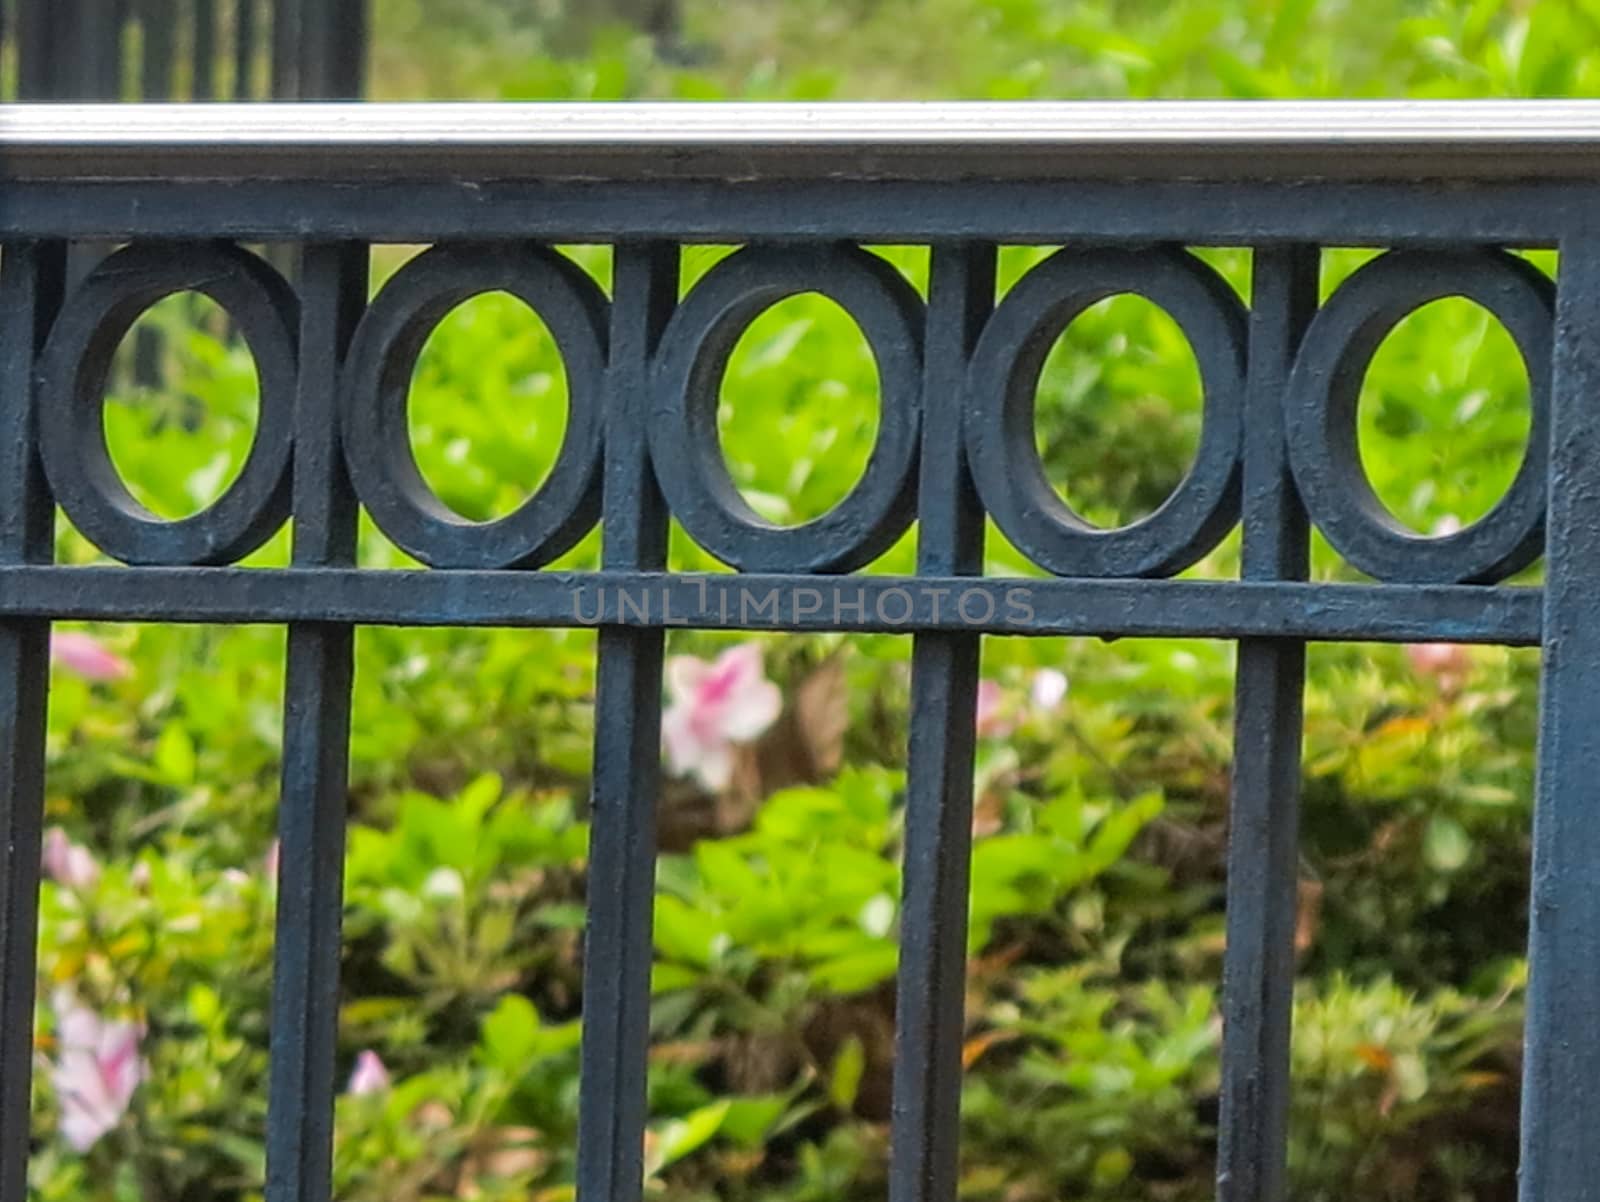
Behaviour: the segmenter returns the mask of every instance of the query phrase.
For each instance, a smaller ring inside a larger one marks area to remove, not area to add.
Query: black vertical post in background
[[[174,99],[174,69],[177,50],[177,14],[175,0],[139,0],[139,14],[142,36],[140,94],[145,100],[162,101]]]
[[[275,100],[293,100],[299,95],[302,9],[301,0],[273,0],[270,9],[271,18],[270,41],[271,52],[270,63],[271,98]]]
[[[342,918],[342,900],[354,629],[342,623],[296,622],[289,624],[279,824],[280,847],[273,986],[266,1196],[269,1202],[328,1202],[330,1195]],[[337,382],[345,350],[366,303],[369,253],[364,245],[341,243],[307,246],[301,270],[302,313],[295,446],[293,563],[302,568],[349,567],[356,558],[357,504],[345,471],[336,433]]]
[[[191,86],[191,98],[198,102],[212,101],[216,96],[216,58],[217,54],[216,25],[216,0],[194,0],[193,18],[193,70]]]
[[[300,13],[299,26],[293,31],[299,44],[295,54],[297,64],[295,95],[300,99],[318,100],[328,98],[329,75],[334,65],[333,24],[330,19],[334,6],[321,7],[314,5]]]
[[[906,802],[903,898],[898,976],[890,1202],[954,1202],[957,1185],[976,712],[980,635],[958,631],[921,633],[914,640]],[[992,246],[958,245],[933,247],[924,367],[924,418],[919,500],[918,573],[948,578],[982,573],[983,514],[968,473],[961,435],[967,360],[995,300],[995,252]]]
[[[269,53],[268,94],[273,100],[358,99],[364,89],[368,0],[264,0],[235,0],[231,30],[220,30],[216,0],[2,0],[15,16],[0,22],[0,47],[13,43],[18,67],[17,98],[24,101],[115,101],[131,95],[147,101],[210,100],[218,97],[217,59],[231,47],[233,65],[232,100],[260,99],[256,59],[264,44]],[[123,36],[134,19],[139,25],[141,49],[137,66],[123,62]],[[179,70],[179,55],[188,52],[193,68],[187,76]]]
[[[93,0],[18,0],[17,21],[18,99],[25,101],[71,100],[116,100],[120,83],[117,54],[120,24],[115,3],[100,5]]]
[[[24,1199],[30,1144],[30,1099],[39,881],[41,853],[50,626],[48,619],[29,618],[0,622],[0,1200]],[[33,383],[33,364],[64,291],[65,253],[61,244],[11,243],[0,258],[0,564],[48,563],[52,558],[53,505],[36,453]]]
[[[235,0],[234,47],[234,75],[232,96],[235,101],[245,101],[253,98],[254,60],[257,42],[257,0]]]
[[[90,51],[84,56],[90,74],[84,96],[105,102],[122,100],[126,73],[123,62],[122,35],[126,26],[128,0],[110,0],[101,12],[99,7],[86,2],[80,11],[86,23],[81,35]]]
[[[577,1173],[577,1202],[635,1202],[641,1196],[656,847],[656,809],[660,775],[660,717],[664,631],[604,625],[599,630],[582,1010],[583,1014]],[[650,360],[678,297],[678,250],[672,245],[646,244],[618,246],[615,260],[606,407],[602,555],[606,570],[662,570],[666,565],[668,516],[651,469],[646,440]]]
[[[70,21],[74,14],[66,3],[59,3],[55,0],[18,0],[16,31],[18,72],[18,99],[25,101],[43,101],[57,98],[58,94],[72,86],[73,80],[66,70],[69,57],[65,43]]]
[[[1305,650],[1302,640],[1246,638],[1238,642],[1232,792],[1228,855],[1224,981],[1224,1033],[1217,1183],[1218,1202],[1285,1202],[1290,1078],[1290,1043],[1298,878],[1298,832]],[[1317,307],[1319,254],[1315,247],[1258,248],[1254,258],[1243,468],[1242,578],[1259,581],[1306,580],[1309,563],[1309,526],[1290,473],[1283,410],[1286,384],[1298,344]]]
[[[298,96],[302,100],[326,100],[360,97],[364,87],[365,5],[355,0],[346,0],[342,3],[311,7],[301,13]]]
[[[328,98],[357,99],[365,94],[367,78],[368,15],[365,0],[346,0],[339,4],[327,6],[328,19],[332,24],[333,67],[326,92]]]
[[[1600,1000],[1600,893],[1595,870],[1600,861],[1600,696],[1593,677],[1600,660],[1600,523],[1595,516],[1600,494],[1600,232],[1587,209],[1588,229],[1561,241],[1557,285],[1544,598],[1544,636],[1530,909],[1529,963],[1518,1197],[1524,1202],[1593,1202],[1600,1197],[1600,1141],[1595,1138],[1596,1115],[1600,1113],[1600,1030],[1595,1019]]]

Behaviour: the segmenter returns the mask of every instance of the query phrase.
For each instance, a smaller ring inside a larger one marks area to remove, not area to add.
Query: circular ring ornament
[[[425,251],[396,273],[372,302],[352,338],[342,391],[342,440],[346,463],[358,498],[387,537],[414,558],[435,568],[480,569],[537,567],[572,548],[599,517],[608,304],[602,292],[584,272],[565,257],[540,247],[441,246]],[[554,337],[568,377],[568,420],[563,443],[546,482],[512,513],[489,522],[470,522],[442,503],[421,475],[411,444],[408,420],[409,395],[416,361],[430,333],[453,308],[475,296],[496,290],[515,296],[541,317]]]
[[[1063,249],[1030,271],[1003,297],[981,335],[970,364],[964,426],[969,463],[981,500],[1002,531],[1032,562],[1061,577],[1162,577],[1184,569],[1212,550],[1238,519],[1247,326],[1246,313],[1233,289],[1210,266],[1177,247],[1137,249]],[[1108,529],[1090,524],[1061,499],[1046,476],[1035,444],[1036,385],[1055,338],[1083,311],[1107,297],[1124,293],[1142,296],[1168,313],[1183,330],[1198,363],[1203,393],[1202,432],[1194,463],[1176,489],[1155,512],[1126,526]]]
[[[1528,261],[1498,250],[1410,250],[1389,252],[1363,266],[1340,286],[1309,325],[1291,373],[1286,421],[1293,475],[1311,519],[1348,563],[1378,580],[1420,583],[1480,583],[1501,580],[1533,562],[1543,550],[1548,449],[1554,289],[1549,280]],[[1453,535],[1425,537],[1399,522],[1376,495],[1361,463],[1357,418],[1360,391],[1366,371],[1380,343],[1405,316],[1433,300],[1461,296],[1485,308],[1507,328],[1523,358],[1530,385],[1531,428],[1524,460],[1506,494],[1484,518]]]
[[[268,263],[236,246],[218,243],[172,244],[143,243],[118,250],[93,269],[67,299],[54,324],[40,361],[39,452],[54,497],[79,531],[104,553],[129,564],[178,566],[227,564],[260,547],[289,516],[297,362],[298,303],[292,288]],[[112,462],[104,430],[105,388],[115,351],[140,315],[163,298],[188,290],[205,295],[226,311],[252,352],[259,382],[258,422],[252,446],[236,479],[212,505],[189,517],[166,521],[135,499]]]
[[[744,248],[717,265],[696,285],[667,324],[654,374],[649,437],[657,478],[671,510],[695,542],[727,564],[745,571],[846,572],[865,565],[889,548],[913,521],[921,416],[923,303],[893,266],[858,247],[836,246],[821,248]],[[820,517],[795,526],[778,526],[752,510],[729,475],[718,435],[719,390],[728,359],[743,332],[759,313],[783,299],[806,292],[817,292],[841,306],[860,327],[876,361],[880,384],[879,432],[862,477],[847,496]]]

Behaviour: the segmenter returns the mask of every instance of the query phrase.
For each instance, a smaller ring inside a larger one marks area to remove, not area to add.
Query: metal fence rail
[[[1282,1202],[1285,1166],[1302,684],[1308,639],[1539,644],[1544,651],[1521,1169],[1524,1202],[1600,1199],[1600,1033],[1592,1019],[1600,999],[1600,716],[1591,679],[1600,644],[1600,104],[1185,105],[199,110],[0,109],[0,1128],[0,1201],[24,1198],[49,629],[52,619],[285,623],[289,629],[268,1159],[271,1202],[328,1198],[352,631],[357,624],[600,626],[579,1162],[582,1202],[622,1202],[640,1196],[663,632],[666,627],[889,630],[915,637],[891,1184],[892,1202],[950,1202],[955,1196],[977,652],[983,634],[1201,635],[1239,641],[1218,1196],[1231,1202]],[[1397,526],[1371,491],[1356,451],[1355,405],[1365,365],[1385,332],[1416,306],[1450,294],[1471,297],[1506,324],[1529,367],[1534,428],[1524,465],[1499,507],[1465,531],[1430,540]],[[1088,527],[1049,488],[1032,443],[1033,381],[1054,333],[1088,304],[1125,291],[1163,306],[1187,333],[1204,380],[1204,430],[1194,469],[1161,510],[1115,532]],[[810,289],[834,298],[863,327],[882,379],[880,438],[859,486],[832,512],[799,528],[772,528],[741,501],[716,444],[717,379],[737,335],[763,306]],[[566,441],[546,486],[511,517],[473,526],[446,512],[423,483],[407,443],[404,394],[421,341],[452,303],[497,288],[527,300],[561,344],[573,400]],[[254,352],[263,391],[256,443],[236,483],[205,513],[166,523],[140,508],[112,469],[99,416],[110,354],[143,307],[182,289],[203,292],[226,309]],[[353,557],[358,506],[427,571],[363,571]],[[985,516],[1047,574],[1011,581],[981,575]],[[696,577],[666,572],[668,519],[739,573]],[[56,508],[124,568],[52,565]],[[1241,580],[1170,580],[1243,523]],[[1387,251],[1319,302],[1319,251],[1353,244]],[[367,301],[368,246],[386,241],[434,244]],[[1314,527],[1372,584],[1307,583],[1308,537]],[[1239,246],[1254,252],[1249,304],[1186,247]],[[679,247],[694,242],[748,243],[679,299]],[[996,300],[997,244],[1066,244]],[[548,244],[597,240],[617,247],[609,296]],[[931,286],[923,297],[863,242],[931,246]],[[604,566],[594,574],[539,571],[598,521]],[[77,239],[128,244],[68,293],[65,254]],[[890,578],[858,571],[915,524],[917,574]],[[229,567],[293,517],[292,567]],[[261,239],[301,244],[297,286],[238,244]],[[1556,247],[1554,284],[1509,249]],[[1544,555],[1542,589],[1502,583]]]

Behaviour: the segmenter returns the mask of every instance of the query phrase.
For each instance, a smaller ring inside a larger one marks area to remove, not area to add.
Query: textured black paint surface
[[[285,624],[289,630],[268,1143],[269,1202],[328,1202],[353,637],[356,626],[599,627],[578,1165],[581,1202],[628,1202],[641,1196],[663,640],[668,629],[889,631],[914,636],[890,1191],[893,1202],[949,1202],[956,1196],[975,699],[981,636],[1215,637],[1239,642],[1217,1191],[1228,1202],[1283,1202],[1302,685],[1307,641],[1466,642],[1545,647],[1523,1172],[1524,1202],[1600,1198],[1600,1146],[1584,1135],[1600,1094],[1600,1044],[1590,1018],[1600,987],[1600,891],[1592,887],[1600,824],[1588,793],[1600,772],[1600,734],[1587,676],[1600,655],[1591,583],[1600,571],[1600,241],[1588,227],[1600,188],[1560,182],[1460,186],[1212,181],[578,181],[339,181],[310,163],[303,179],[14,180],[0,195],[0,1198],[24,1198],[49,623],[54,619]],[[1373,512],[1354,448],[1354,390],[1375,342],[1411,307],[1459,291],[1490,307],[1511,328],[1534,382],[1535,442],[1507,500],[1479,525],[1437,541],[1399,533]],[[1139,292],[1169,310],[1195,348],[1207,391],[1199,463],[1168,507],[1117,533],[1091,529],[1042,486],[1032,441],[1031,389],[1042,347],[1085,305],[1114,292]],[[717,394],[727,353],[763,306],[807,289],[833,296],[863,328],[880,372],[883,422],[865,479],[833,513],[792,529],[761,523],[732,486],[717,446]],[[572,388],[567,436],[549,483],[506,520],[474,525],[445,510],[418,474],[406,432],[407,383],[421,341],[453,303],[494,288],[525,298],[555,332]],[[109,359],[139,311],[175,289],[205,291],[230,311],[262,374],[260,433],[242,476],[215,506],[182,522],[162,522],[135,503],[106,456],[99,412]],[[375,571],[357,566],[353,534],[359,509],[429,568]],[[1070,245],[996,300],[995,247],[1007,241]],[[1351,244],[1388,251],[1317,306],[1319,250]],[[931,246],[933,283],[926,298],[862,243],[876,238]],[[121,567],[51,564],[51,521],[58,508]],[[67,238],[130,240],[61,304]],[[1243,522],[1242,580],[1171,579]],[[993,517],[1039,572],[1003,579],[983,575],[982,530]],[[1374,582],[1310,583],[1306,546],[1317,528]],[[666,571],[668,518],[736,572],[693,575]],[[1241,245],[1255,254],[1248,302],[1191,252],[1195,245]],[[432,244],[369,301],[365,277],[372,242]],[[680,248],[701,242],[749,242],[679,299]],[[300,4],[296,36],[323,78],[355,25],[320,27]],[[609,292],[550,244],[594,239],[616,248]],[[913,576],[856,574],[909,528],[918,542]],[[302,245],[296,286],[239,243],[258,238]],[[292,519],[293,565],[246,569],[237,562]],[[603,567],[576,573],[545,566],[599,525]],[[238,5],[229,36],[288,42],[262,6]],[[1504,247],[1560,246],[1562,279],[1552,287]],[[1546,589],[1506,584],[1549,543]]]
[[[1298,873],[1298,830],[1305,645],[1300,639],[1251,637],[1238,641],[1233,770],[1228,852],[1223,1051],[1217,1179],[1220,1202],[1285,1202],[1290,1043]],[[1308,570],[1308,524],[1288,467],[1289,450],[1280,400],[1299,340],[1316,307],[1318,262],[1313,248],[1286,246],[1257,254],[1252,291],[1258,302],[1251,330],[1243,453],[1243,576],[1254,581],[1304,580]]]
[[[1596,1021],[1600,984],[1600,895],[1595,868],[1600,861],[1600,802],[1600,709],[1593,677],[1600,657],[1596,580],[1600,578],[1600,361],[1600,235],[1590,223],[1564,244],[1558,280],[1549,490],[1550,496],[1539,759],[1534,823],[1529,948],[1530,964],[1523,1088],[1519,1193],[1520,1202],[1595,1202],[1600,1199],[1600,1140],[1595,1139],[1595,1119],[1600,1110],[1600,1025]]]
[[[268,1202],[317,1202],[330,1196],[337,1032],[353,648],[353,626],[314,618],[289,623],[286,661],[269,1096],[266,1172]],[[367,290],[367,249],[359,244],[316,244],[305,248],[301,274],[305,299],[293,420],[297,453],[293,484],[294,564],[312,567],[343,566],[354,562],[357,514],[339,452],[333,388]]]
[[[898,970],[890,1202],[953,1202],[957,1182],[976,713],[980,636],[976,631],[930,631],[917,635],[913,648],[900,959]],[[933,249],[928,317],[930,346],[924,373],[918,569],[931,575],[978,575],[982,569],[983,513],[971,481],[961,427],[967,361],[992,305],[995,283],[995,249],[984,245],[939,245]]]
[[[21,1202],[25,1194],[30,1137],[29,1108],[33,1050],[34,981],[36,968],[38,888],[41,861],[46,709],[49,677],[49,621],[41,616],[0,620],[0,1200]],[[50,497],[37,458],[32,399],[32,364],[65,285],[66,261],[63,245],[8,244],[0,261],[0,565],[49,561],[52,551]]]
[[[607,624],[599,632],[587,919],[585,936],[577,1189],[579,1202],[639,1197],[642,1183],[652,939],[664,631]],[[645,428],[649,367],[675,303],[679,278],[676,247],[646,244],[619,248],[613,275],[620,300],[614,308],[604,414],[608,448],[605,470],[605,567],[656,570],[666,565],[667,510],[650,468]]]

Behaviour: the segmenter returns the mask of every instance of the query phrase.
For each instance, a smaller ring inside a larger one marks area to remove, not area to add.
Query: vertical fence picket
[[[1227,873],[1227,934],[1224,970],[1224,1040],[1217,1182],[1220,1202],[1284,1202],[1298,856],[1298,832],[1305,643],[1289,639],[1242,639],[1238,644],[1232,790]],[[1309,527],[1289,472],[1282,408],[1284,391],[1298,341],[1317,308],[1318,253],[1314,247],[1263,248],[1255,252],[1244,446],[1242,575],[1245,580],[1292,581],[1307,578]]]
[[[1595,1017],[1600,998],[1600,895],[1595,868],[1600,862],[1600,709],[1593,676],[1600,659],[1600,620],[1595,583],[1600,576],[1600,409],[1600,235],[1587,227],[1561,243],[1557,288],[1544,606],[1544,635],[1530,909],[1529,971],[1522,1107],[1519,1197],[1524,1202],[1594,1202],[1600,1198],[1600,1142],[1594,1138],[1595,1116],[1600,1110],[1600,1030]]]
[[[599,632],[584,970],[577,1185],[578,1202],[631,1202],[641,1194],[652,943],[657,798],[659,781],[663,630],[602,626]],[[609,570],[658,570],[665,567],[667,516],[648,458],[646,434],[650,360],[677,296],[678,252],[674,246],[620,245],[615,260],[605,427],[603,562]]]
[[[0,621],[0,1201],[19,1202],[25,1197],[30,1139],[29,1103],[32,1072],[38,905],[41,848],[50,627],[48,618]],[[61,244],[9,243],[0,258],[0,565],[47,563],[52,557],[53,506],[37,459],[32,395],[34,361],[64,289],[65,255]]]
[[[267,1202],[327,1202],[330,1192],[334,1073],[337,1033],[353,628],[344,623],[302,622],[289,624],[279,824],[280,844],[273,989],[267,1155]],[[322,568],[351,564],[355,555],[356,503],[341,459],[335,421],[337,385],[343,353],[367,298],[368,252],[364,245],[338,243],[307,246],[302,265],[302,309],[294,482],[294,564]]]
[[[980,635],[960,631],[920,633],[914,637],[900,959],[898,973],[890,1202],[954,1202],[957,1179],[976,707]],[[946,245],[933,248],[925,355],[923,451],[920,477],[918,567],[925,575],[962,576],[981,572],[983,519],[966,466],[961,430],[967,359],[994,301],[995,251],[983,245]]]

